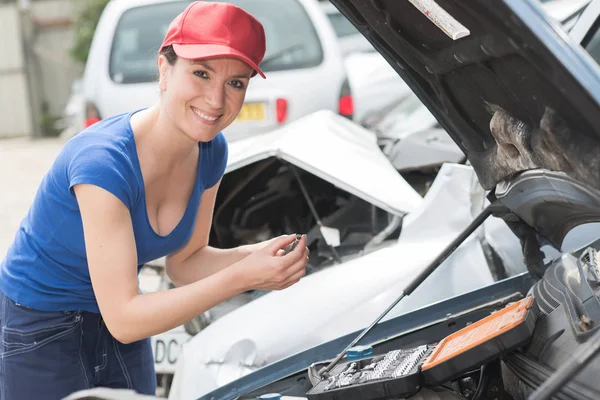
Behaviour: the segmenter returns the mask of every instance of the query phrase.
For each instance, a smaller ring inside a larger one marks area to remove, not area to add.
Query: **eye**
[[[239,80],[232,80],[229,84],[235,88],[239,89],[243,89],[245,86],[243,82]]]
[[[194,71],[194,73],[193,74],[199,77],[204,79],[208,79],[208,76],[206,72],[201,70],[197,70],[199,71]]]

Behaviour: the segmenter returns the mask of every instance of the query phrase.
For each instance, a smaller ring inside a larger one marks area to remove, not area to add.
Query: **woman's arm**
[[[244,246],[228,249],[221,249],[208,246],[210,232],[217,193],[220,184],[220,180],[216,185],[204,191],[202,195],[195,223],[194,231],[187,245],[175,253],[167,256],[165,260],[167,274],[175,286],[182,286],[203,279],[241,260],[259,248],[255,246]]]
[[[303,274],[307,256],[304,250],[294,251],[285,256],[275,256],[277,249],[285,246],[293,240],[293,236],[283,238],[266,251],[255,253],[243,261],[206,278],[179,288],[146,294],[139,294],[137,274],[137,261],[135,241],[131,219],[128,209],[115,195],[95,185],[80,184],[74,186],[82,217],[88,265],[93,288],[99,307],[109,331],[119,342],[128,343],[173,329],[227,299],[254,287],[282,289],[298,281]]]

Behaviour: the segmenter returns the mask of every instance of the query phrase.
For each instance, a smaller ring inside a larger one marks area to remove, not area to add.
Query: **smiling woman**
[[[183,59],[178,62],[178,56],[172,45],[165,45],[160,52],[164,57],[159,58],[160,86],[166,111],[183,132],[189,132],[193,140],[207,141],[212,139],[214,135],[232,123],[239,113],[244,101],[244,97],[250,78],[255,70],[245,62],[235,58],[205,59],[207,60]],[[205,94],[200,100],[196,94],[200,92]],[[190,105],[182,108],[181,103]],[[173,89],[167,91],[167,84]],[[185,117],[191,112],[190,118]]]
[[[291,233],[255,245],[220,250],[207,245],[216,195],[227,163],[228,145],[221,131],[237,119],[251,77],[264,75],[258,66],[265,54],[265,34],[261,23],[249,13],[231,4],[200,1],[191,3],[170,24],[157,55],[160,97],[154,106],[117,115],[99,121],[66,143],[45,177],[0,268],[0,397],[10,399],[61,398],[80,390],[98,386],[133,389],[139,393],[155,394],[156,384],[150,337],[170,330],[226,300],[248,290],[282,290],[298,282],[306,272],[308,253],[304,234],[295,249],[285,255],[284,249],[296,238]],[[168,275],[179,288],[141,295],[137,275],[143,264],[165,256]],[[58,357],[62,368],[55,368]]]

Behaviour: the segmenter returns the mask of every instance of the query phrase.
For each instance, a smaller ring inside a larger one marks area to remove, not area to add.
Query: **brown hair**
[[[175,64],[178,58],[178,57],[173,48],[171,44],[167,46],[163,47],[160,52],[160,54],[165,56],[168,62],[171,66]]]

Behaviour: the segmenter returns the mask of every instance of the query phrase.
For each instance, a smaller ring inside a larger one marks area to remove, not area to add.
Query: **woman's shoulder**
[[[60,176],[65,176],[70,192],[75,184],[85,183],[98,185],[112,192],[130,207],[135,203],[140,190],[140,171],[138,167],[136,150],[127,115],[123,114],[96,123],[69,140],[63,147],[55,163],[56,171],[61,171]]]
[[[113,116],[102,120],[87,128],[66,142],[64,146],[63,151],[68,159],[73,159],[81,156],[89,160],[108,163],[113,162],[117,159],[123,161],[126,159],[133,163],[134,140],[129,123],[129,113]]]

